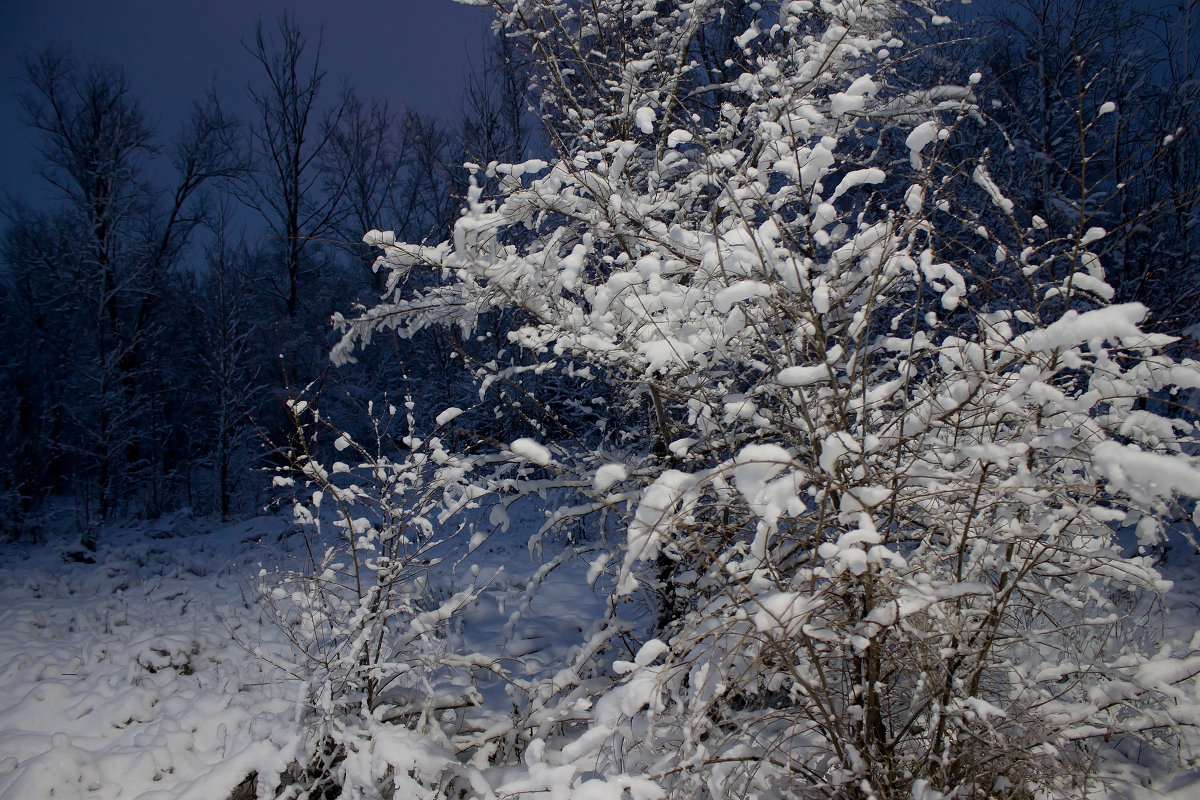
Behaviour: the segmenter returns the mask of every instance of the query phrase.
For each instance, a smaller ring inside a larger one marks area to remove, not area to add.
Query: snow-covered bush
[[[497,792],[575,791],[582,796],[784,796],[897,798],[1075,796],[1104,774],[1104,751],[1135,737],[1167,745],[1178,726],[1196,723],[1200,652],[1193,642],[1167,643],[1151,623],[1162,581],[1140,549],[1162,542],[1169,507],[1200,496],[1200,468],[1184,448],[1193,426],[1170,411],[1175,390],[1200,386],[1200,368],[1162,354],[1170,338],[1142,333],[1142,306],[1110,305],[1103,264],[1090,250],[1104,230],[1064,235],[1015,205],[989,175],[985,154],[952,157],[960,126],[983,124],[970,87],[922,83],[914,30],[948,22],[931,3],[870,0],[763,2],[495,1],[499,28],[529,49],[535,90],[560,151],[555,159],[480,166],[452,239],[437,246],[403,245],[387,232],[368,233],[390,278],[382,302],[346,320],[335,361],[386,328],[404,337],[436,324],[470,330],[490,310],[518,308],[524,315],[508,342],[541,367],[606,377],[628,420],[641,405],[649,422],[633,442],[572,437],[514,443],[495,464],[533,463],[589,498],[565,513],[602,510],[623,520],[619,541],[594,570],[611,570],[614,602],[641,596],[654,602],[657,622],[608,683],[584,680],[572,664],[544,688],[520,778],[501,778]],[[443,280],[429,289],[406,290],[405,274],[433,269]],[[476,468],[478,493],[507,486]],[[1114,532],[1126,525],[1138,542],[1122,549]]]
[[[304,681],[304,712],[309,736],[301,760],[284,780],[287,798],[323,797],[336,786],[348,797],[447,797],[460,782],[470,783],[469,770],[456,756],[473,752],[507,729],[470,712],[481,704],[471,679],[475,670],[496,671],[498,666],[450,645],[456,617],[476,599],[480,587],[473,582],[449,592],[430,577],[439,564],[481,544],[485,536],[459,541],[465,526],[450,519],[453,513],[474,506],[475,489],[461,480],[470,465],[445,451],[436,436],[424,442],[415,437],[411,399],[402,408],[368,409],[374,432],[373,442],[360,443],[327,422],[303,399],[288,403],[298,435],[288,468],[274,480],[284,490],[304,482],[293,512],[305,544],[299,563],[284,562],[283,569],[260,573],[260,592],[265,608],[293,645],[295,658],[286,668]],[[334,461],[327,467],[319,454],[323,436],[332,436]]]

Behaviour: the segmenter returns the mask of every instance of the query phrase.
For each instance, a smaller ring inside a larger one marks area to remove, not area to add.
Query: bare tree
[[[221,224],[206,254],[207,272],[200,288],[198,312],[203,326],[200,334],[203,344],[200,354],[201,394],[204,407],[204,422],[209,434],[204,450],[210,455],[214,467],[219,510],[224,519],[232,514],[237,465],[253,449],[254,427],[251,416],[256,397],[263,388],[260,377],[263,361],[257,351],[260,321],[254,311],[255,299],[249,265],[254,260],[243,242],[228,242],[227,226]]]
[[[136,471],[169,469],[162,430],[168,423],[163,406],[164,388],[181,373],[172,366],[163,331],[187,318],[166,309],[170,273],[181,261],[192,233],[203,215],[202,190],[211,180],[230,177],[239,169],[234,152],[234,124],[213,97],[197,105],[181,136],[163,153],[124,72],[117,67],[51,49],[25,59],[26,94],[22,103],[29,126],[40,135],[40,175],[54,191],[55,211],[43,215],[15,208],[6,257],[16,294],[38,310],[27,319],[52,314],[51,324],[25,330],[40,349],[36,366],[55,385],[60,425],[50,426],[48,444],[78,457],[71,472],[95,479],[97,510],[102,519],[112,515],[121,478]],[[164,191],[151,179],[164,157],[177,174],[174,185]],[[32,397],[28,400],[44,409],[33,416],[45,418],[44,400]]]
[[[278,238],[285,274],[282,291],[287,317],[295,318],[298,307],[298,288],[312,239],[333,232],[347,187],[346,178],[328,170],[328,158],[335,145],[339,124],[353,105],[350,91],[344,87],[330,106],[322,108],[322,89],[326,75],[320,64],[320,41],[309,57],[308,42],[290,15],[284,14],[277,23],[277,36],[269,35],[260,20],[247,49],[261,67],[265,83],[261,88],[250,87],[249,95],[258,116],[251,130],[252,163],[244,193],[245,201],[260,213],[272,234]]]
[[[363,233],[378,226],[380,219],[395,221],[399,215],[400,189],[411,142],[395,114],[386,103],[373,100],[365,102],[351,92],[340,125],[336,128],[326,160],[326,188],[331,193],[341,192],[342,206],[334,221],[335,235],[348,244],[355,260],[364,263],[372,286],[379,288],[377,278],[370,268],[375,256],[361,241]]]
[[[74,296],[69,311],[83,363],[74,364],[67,378],[81,382],[77,396],[91,401],[71,403],[68,409],[80,434],[79,443],[97,472],[100,517],[111,512],[113,480],[132,444],[130,382],[134,377],[126,372],[138,333],[121,312],[132,286],[142,284],[138,226],[149,210],[151,197],[144,178],[147,161],[154,153],[152,134],[124,72],[96,62],[84,64],[62,51],[48,50],[24,62],[29,91],[22,102],[29,125],[41,135],[42,177],[57,191],[64,212],[53,249],[43,249],[39,256]]]
[[[531,141],[530,121],[526,113],[526,97],[523,61],[527,56],[521,52],[514,41],[503,32],[487,39],[482,50],[484,56],[482,66],[470,73],[459,116],[459,133],[464,161],[485,165],[492,161],[520,161]]]
[[[2,255],[6,269],[0,272],[0,342],[5,343],[0,355],[0,400],[9,411],[10,423],[0,431],[0,444],[7,457],[0,462],[0,491],[12,511],[3,527],[13,533],[23,531],[25,518],[40,497],[60,488],[65,465],[61,446],[67,393],[61,359],[69,353],[73,330],[64,321],[72,318],[69,310],[73,307],[71,290],[55,274],[61,261],[55,256],[54,219],[27,208],[9,209],[12,221],[5,232]]]

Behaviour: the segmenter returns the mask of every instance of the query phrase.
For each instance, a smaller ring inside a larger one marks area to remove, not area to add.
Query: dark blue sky
[[[480,50],[489,17],[486,11],[443,0],[115,0],[0,0],[0,198],[25,196],[36,189],[32,160],[36,157],[30,136],[22,122],[18,99],[22,92],[20,56],[52,44],[67,45],[79,52],[124,65],[148,115],[166,140],[184,120],[191,104],[215,80],[220,97],[237,112],[243,112],[246,82],[259,79],[252,58],[242,46],[260,17],[271,31],[283,10],[290,11],[312,44],[322,38],[322,59],[332,93],[344,75],[361,96],[387,99],[393,107],[408,106],[449,120],[458,104],[471,54]]]
[[[395,109],[405,105],[449,120],[459,103],[471,54],[477,59],[489,18],[487,11],[446,0],[115,0],[0,0],[0,199],[31,197],[38,185],[33,172],[35,152],[19,110],[21,56],[57,43],[125,66],[148,115],[164,140],[171,137],[185,118],[191,104],[214,80],[224,103],[244,116],[246,83],[258,79],[257,66],[242,45],[260,18],[271,30],[284,9],[291,12],[312,43],[322,37],[322,58],[332,91],[344,75],[362,96],[387,99]],[[948,4],[959,17],[1003,7],[1007,0],[974,0],[972,7],[962,8],[958,1]],[[1147,8],[1176,5],[1179,0],[1134,0]]]

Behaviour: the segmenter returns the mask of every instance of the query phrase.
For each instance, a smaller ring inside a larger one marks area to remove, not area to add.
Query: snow
[[[877,97],[889,73],[861,74],[891,38],[885,4],[852,3],[820,33],[798,27],[806,3],[785,3],[779,29],[745,31],[756,50],[712,128],[699,113],[689,121],[703,147],[664,153],[655,126],[688,119],[686,105],[649,87],[651,46],[622,71],[621,102],[563,140],[607,143],[554,161],[487,167],[499,185],[473,179],[452,243],[404,251],[389,234],[367,234],[389,262],[389,299],[362,318],[358,341],[385,327],[457,324],[467,336],[487,312],[509,309],[518,317],[479,392],[509,373],[586,380],[573,362],[604,375],[623,412],[573,440],[529,417],[529,427],[499,425],[452,453],[409,429],[400,463],[299,465],[310,486],[278,480],[309,539],[278,518],[211,526],[184,516],[101,531],[94,559],[73,544],[69,520],[45,541],[11,548],[0,562],[0,698],[0,797],[221,797],[255,773],[260,797],[274,797],[284,769],[333,743],[348,797],[596,797],[835,795],[906,774],[914,798],[981,795],[995,782],[934,787],[913,777],[961,741],[966,771],[1011,747],[1041,755],[1090,736],[1099,762],[1128,762],[1131,798],[1144,786],[1182,792],[1195,783],[1196,734],[1171,728],[1162,749],[1142,748],[1135,735],[1171,723],[1200,724],[1196,558],[1164,550],[1200,490],[1200,465],[1155,410],[1170,389],[1200,386],[1200,373],[1154,352],[1169,340],[1140,332],[1146,309],[1136,304],[1066,310],[971,302],[975,261],[1065,257],[1084,269],[1037,291],[1107,293],[1098,256],[1081,250],[1105,235],[1099,228],[1037,246],[1018,230],[1016,207],[979,161],[968,196],[922,166],[930,144],[951,134],[954,107]],[[1013,223],[991,236],[971,210],[969,228],[994,242],[965,256],[924,211],[930,206],[951,211],[951,197],[990,200]],[[1053,797],[1059,762],[1031,765],[1030,792]],[[876,151],[890,124],[906,126],[909,161]],[[417,254],[443,279],[424,288],[400,285]],[[865,712],[880,692],[879,724],[898,736],[884,752]],[[442,400],[435,422],[446,426],[463,412]],[[872,687],[863,653],[884,669]],[[333,447],[371,456],[344,435]],[[249,587],[263,562],[264,595]],[[690,140],[666,127],[671,148]]]
[[[991,177],[988,171],[984,165],[980,164],[974,169],[972,177],[974,182],[987,193],[992,202],[1006,214],[1012,214],[1014,207],[1013,201],[1004,196],[1001,190]]]
[[[519,457],[536,465],[545,466],[551,463],[551,454],[549,449],[532,439],[522,437],[510,443],[510,450]]]
[[[740,35],[734,38],[734,40],[740,50],[746,48],[750,41],[756,38],[760,35],[761,31],[756,23]]]
[[[718,292],[713,300],[713,306],[720,313],[728,313],[734,305],[756,297],[769,297],[772,291],[769,285],[759,281],[740,281]]]
[[[850,112],[863,110],[866,106],[867,99],[874,96],[878,89],[871,75],[863,75],[855,79],[850,85],[845,92],[835,94],[831,96],[831,112],[834,117],[839,117]]]
[[[639,108],[635,115],[635,122],[638,128],[642,133],[649,134],[653,134],[656,120],[656,114],[653,108],[647,106]]]
[[[854,187],[866,184],[878,184],[886,180],[886,173],[881,169],[872,167],[864,169],[853,170],[844,177],[827,202],[831,203]]]
[[[1097,470],[1106,480],[1111,490],[1124,493],[1136,499],[1150,500],[1156,497],[1168,497],[1175,493],[1188,497],[1200,497],[1200,470],[1192,460],[1146,451],[1133,444],[1122,445],[1111,441],[1098,443],[1092,450],[1093,462]]]
[[[1121,341],[1127,344],[1133,344],[1146,337],[1137,326],[1147,315],[1146,307],[1136,303],[1128,303],[1087,311],[1080,313],[1072,309],[1064,313],[1062,317],[1043,329],[1018,337],[1014,342],[1033,350],[1047,351],[1083,343],[1096,343],[1096,348],[1102,341]]]
[[[284,516],[266,516],[231,525],[191,519],[183,512],[152,523],[100,529],[93,564],[69,559],[80,547],[68,521],[40,543],[6,544],[0,554],[0,601],[7,612],[0,618],[0,799],[76,798],[94,800],[224,800],[249,774],[258,773],[260,797],[273,797],[281,775],[301,752],[301,681],[271,663],[284,663],[290,647],[282,631],[266,621],[252,586],[261,566],[284,560],[299,544]],[[432,578],[451,586],[473,572],[490,575],[487,592],[463,615],[458,634],[468,649],[490,652],[510,666],[516,679],[530,680],[560,668],[604,606],[585,575],[589,565],[580,559],[564,563],[530,594],[530,574],[541,566],[530,560],[524,543],[543,518],[541,507],[523,504],[509,510],[515,522],[511,536],[491,535],[464,563],[447,564]],[[370,773],[374,762],[433,764],[447,754],[435,742],[398,726],[378,725],[371,743],[346,768]],[[480,679],[476,688],[501,712],[510,701],[500,678]],[[648,665],[666,646],[647,641],[635,663]],[[638,783],[649,798],[655,786]]]
[[[848,93],[837,93],[831,96],[831,114],[835,117],[839,117],[854,111],[859,111],[865,108],[866,104],[866,97],[859,95]]]
[[[69,521],[60,524],[41,542],[7,546],[0,558],[0,702],[0,799],[57,798],[164,800],[171,798],[224,798],[250,774],[258,773],[261,797],[272,797],[282,773],[302,751],[301,680],[279,668],[289,647],[280,630],[267,623],[250,585],[261,566],[284,560],[300,546],[283,518],[269,516],[225,526],[180,514],[152,523],[102,529],[92,565],[68,559],[80,548]],[[587,550],[587,542],[567,543],[563,559],[548,564],[529,560],[524,542],[558,503],[550,495],[543,501],[517,503],[504,511],[512,523],[505,534],[476,526],[469,556],[430,569],[428,578],[449,596],[470,576],[480,576],[485,590],[469,603],[453,629],[454,645],[509,670],[504,679],[479,669],[470,686],[498,721],[512,708],[512,686],[535,687],[578,681],[572,660],[607,635],[594,632],[614,580],[605,567],[612,554]],[[661,639],[650,638],[610,664],[599,656],[594,668],[624,681],[599,699],[590,724],[553,740],[535,737],[524,751],[523,766],[474,768],[470,775],[480,797],[514,795],[524,790],[577,797],[661,796],[661,788],[637,771],[598,770],[592,748],[625,732],[629,716],[656,709],[658,676],[677,654]],[[1127,673],[1132,686],[1165,685],[1200,669],[1200,657],[1173,659],[1196,635],[1200,577],[1197,557],[1175,549],[1165,571],[1175,584],[1168,602],[1175,610],[1161,634],[1164,658],[1139,662]],[[735,490],[766,520],[803,510],[795,454],[775,444],[747,444],[727,466]],[[345,763],[346,774],[367,780],[395,764],[411,764],[416,774],[432,774],[453,761],[439,742],[399,726],[373,722],[362,731],[361,745]],[[650,560],[661,547],[664,521],[687,512],[696,476],[669,470],[643,496],[630,529],[627,555]],[[1122,489],[1200,491],[1195,474],[1148,451],[1097,447],[1094,462]],[[833,574],[862,575],[871,565],[904,565],[902,555],[887,548],[868,511],[858,510],[857,525],[817,547],[817,555]],[[794,636],[822,611],[823,596],[798,588],[763,592],[747,610],[749,625],[766,636]],[[1118,798],[1191,797],[1200,776],[1171,762],[1140,766],[1148,786],[1133,784]],[[917,591],[873,610],[854,646],[865,649],[873,634],[929,606],[934,597]],[[836,434],[824,439],[822,466],[836,470],[839,456],[873,447]],[[629,475],[628,466],[612,461],[597,468],[593,488],[604,492]],[[1005,708],[969,697],[959,711],[998,721]],[[1190,688],[1179,692],[1176,716],[1200,716]],[[402,796],[421,796],[417,779],[398,773],[395,787]],[[616,587],[639,604],[628,562]],[[860,490],[859,506],[882,503],[888,491],[878,486],[876,493]],[[1020,460],[1020,453],[980,452],[978,458]],[[990,591],[978,583],[954,587],[962,593]],[[540,445],[514,443],[514,450],[536,455]],[[1125,535],[1133,543],[1144,532],[1131,527]]]
[[[760,610],[754,616],[755,627],[764,632],[770,632],[782,636],[795,634],[805,622],[813,608],[819,605],[819,601],[811,595],[792,592],[776,592],[765,593],[757,602]]]
[[[638,584],[632,570],[638,562],[654,559],[658,552],[663,531],[670,523],[670,519],[675,512],[684,493],[695,481],[693,477],[677,470],[666,470],[643,493],[634,518],[628,529],[625,561],[617,591],[619,595],[629,594]]]
[[[922,165],[921,153],[926,146],[937,138],[940,127],[936,120],[930,120],[922,123],[912,130],[906,139],[906,145],[910,151],[910,159],[914,169],[920,169]]]
[[[593,487],[596,492],[601,493],[608,491],[612,486],[621,481],[626,479],[628,473],[626,468],[623,464],[610,463],[600,467],[596,472],[593,483]]]
[[[669,147],[674,148],[692,141],[693,136],[689,131],[678,129],[671,132],[668,136],[667,142]]]
[[[823,364],[809,366],[798,366],[788,367],[781,370],[777,378],[779,385],[789,387],[801,387],[829,379],[830,372],[829,367]]]
[[[225,797],[250,772],[279,773],[291,759],[299,732],[295,717],[296,682],[248,651],[256,650],[267,656],[281,649],[281,632],[262,625],[253,603],[247,603],[247,580],[256,570],[260,551],[253,541],[278,535],[282,527],[275,518],[206,530],[180,515],[151,526],[103,531],[94,565],[65,560],[72,540],[59,532],[37,547],[10,549],[0,562],[0,601],[6,610],[0,630],[0,797],[14,799],[52,797],[161,799]]]

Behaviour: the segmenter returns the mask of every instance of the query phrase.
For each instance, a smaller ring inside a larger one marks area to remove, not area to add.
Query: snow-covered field
[[[262,564],[277,561],[298,543],[285,517],[263,517],[228,526],[176,515],[151,523],[101,530],[93,563],[81,563],[78,534],[56,531],[37,544],[4,545],[0,562],[0,799],[62,798],[168,800],[223,800],[248,774],[278,775],[296,758],[300,741],[300,680],[269,663],[272,652],[287,655],[289,644],[259,610],[252,581]],[[578,638],[597,606],[579,564],[562,569],[524,608],[526,578],[536,569],[522,538],[529,527],[515,524],[513,534],[490,541],[474,553],[473,564],[496,575],[459,632],[479,651],[490,651],[529,672],[546,668]],[[503,704],[503,690],[483,693]]]
[[[276,538],[284,528],[280,520],[265,518],[214,529],[177,515],[146,526],[102,530],[93,564],[70,560],[69,553],[78,549],[78,537],[54,533],[37,545],[5,547],[0,563],[0,796],[7,798],[222,798],[252,769],[287,760],[296,738],[295,681],[248,652],[248,647],[279,647],[279,632],[261,624],[247,581],[258,559],[257,538]]]
[[[279,558],[297,543],[284,517],[264,517],[227,525],[175,515],[155,522],[101,530],[93,564],[77,561],[78,536],[60,531],[35,544],[5,545],[0,557],[0,794],[4,800],[137,798],[141,800],[224,800],[249,774],[278,775],[296,758],[301,741],[300,680],[269,663],[271,653],[287,653],[285,638],[261,614],[251,582],[262,564]],[[585,578],[586,558],[555,571],[527,605],[526,582],[537,568],[522,540],[533,521],[530,517],[477,550],[470,564],[457,563],[453,570],[479,568],[496,576],[457,632],[477,652],[491,652],[531,673],[552,668],[597,612],[598,602]],[[1168,572],[1176,581],[1172,638],[1187,638],[1195,631],[1200,601],[1200,575],[1195,558],[1175,548]],[[1152,779],[1155,789],[1129,787],[1120,797],[1200,798],[1198,773],[1131,770],[1134,780]],[[482,696],[502,706],[503,692],[484,685]],[[442,577],[453,580],[450,566]]]

